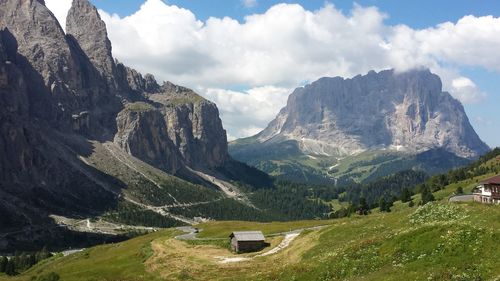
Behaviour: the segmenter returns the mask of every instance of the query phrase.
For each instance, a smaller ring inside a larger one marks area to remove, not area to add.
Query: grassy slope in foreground
[[[500,207],[472,203],[460,204],[451,204],[441,201],[418,208],[409,208],[405,205],[397,204],[398,211],[391,213],[375,213],[369,216],[347,218],[327,222],[333,225],[319,231],[305,231],[286,249],[274,255],[256,258],[245,262],[222,265],[217,257],[233,256],[228,250],[209,245],[194,245],[172,239],[176,231],[169,230],[148,235],[117,244],[99,246],[68,257],[53,258],[16,278],[4,278],[0,280],[28,280],[32,276],[54,271],[61,275],[61,280],[297,280],[494,280],[500,276],[500,242]],[[290,228],[314,225],[314,223],[284,224],[279,227],[256,223],[238,222],[231,223],[220,222],[203,225],[210,237],[226,236],[229,227],[235,230],[252,228],[272,232],[286,231]]]

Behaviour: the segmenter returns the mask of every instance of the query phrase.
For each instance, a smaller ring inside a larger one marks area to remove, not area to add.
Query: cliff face
[[[105,25],[94,7],[86,0],[74,0],[67,17],[66,34],[42,0],[6,0],[0,2],[0,210],[11,210],[10,215],[18,217],[9,221],[20,225],[39,220],[28,219],[49,212],[90,213],[109,208],[119,197],[108,187],[124,186],[121,182],[81,159],[100,152],[94,148],[113,142],[125,152],[165,172],[174,174],[187,165],[208,171],[222,166],[228,158],[226,138],[215,104],[208,102],[190,90],[181,88],[190,95],[179,99],[178,93],[171,89],[182,89],[168,82],[161,87],[152,75],[144,75],[114,60]],[[0,229],[13,226],[0,219]],[[153,96],[161,96],[167,103],[157,102]],[[95,157],[104,160],[111,155],[104,153]]]
[[[152,94],[148,98],[154,102],[161,105],[161,110],[165,117],[169,137],[176,146],[188,165],[194,167],[202,167],[215,168],[223,166],[228,159],[226,133],[222,126],[218,110],[215,104],[204,99],[189,89],[169,83],[165,83],[161,88],[161,93]]]
[[[489,149],[479,138],[470,124],[462,105],[448,93],[442,91],[440,78],[426,70],[416,70],[398,74],[389,70],[378,73],[372,71],[364,76],[357,76],[351,79],[336,78],[323,78],[304,87],[296,89],[290,96],[286,106],[270,124],[257,137],[260,143],[296,140],[304,153],[311,154],[337,156],[353,155],[367,150],[386,149],[415,153],[440,148],[464,158],[473,158],[485,152]]]
[[[20,66],[26,77],[27,96],[23,103],[33,115],[38,117],[64,132],[73,132],[100,139],[109,139],[116,133],[118,139],[127,134],[123,129],[132,130],[140,130],[146,127],[123,123],[128,121],[133,122],[134,118],[124,118],[124,114],[118,115],[128,103],[141,102],[150,104],[157,113],[138,115],[141,124],[160,125],[165,133],[152,136],[147,133],[135,132],[134,137],[128,140],[129,147],[137,147],[127,151],[140,159],[166,164],[160,166],[174,172],[180,165],[194,165],[208,168],[212,168],[222,165],[227,157],[226,135],[219,118],[216,106],[187,89],[182,90],[189,92],[193,100],[185,97],[177,98],[178,93],[172,90],[180,87],[167,82],[162,88],[150,74],[143,76],[136,71],[114,61],[110,42],[108,38],[105,23],[101,20],[96,8],[86,0],[74,0],[67,17],[66,30],[65,34],[56,19],[41,1],[18,1],[10,0],[0,3],[0,25],[11,37],[12,44],[18,46]],[[170,146],[145,146],[138,150],[139,145],[148,143],[150,137],[154,137],[156,143],[173,142],[181,159],[168,159],[161,161],[159,159],[173,155]],[[158,95],[175,102],[167,105],[149,99],[151,95]],[[158,123],[158,113],[164,116],[164,123]]]
[[[116,66],[112,54],[112,46],[107,34],[106,25],[101,19],[96,8],[86,0],[74,0],[71,8],[68,13],[66,21],[66,32],[77,41],[83,51],[92,63],[106,79],[113,83],[116,75]]]
[[[165,171],[172,173],[176,173],[182,165],[181,158],[177,149],[169,138],[165,121],[162,114],[150,105],[145,103],[135,103],[127,105],[125,109],[118,114],[117,121],[117,127],[118,131],[113,141],[129,154],[137,156],[144,161]]]

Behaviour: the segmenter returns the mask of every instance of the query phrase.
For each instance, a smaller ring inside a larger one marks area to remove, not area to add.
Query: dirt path
[[[200,171],[195,170],[188,167],[189,170],[207,181],[215,185],[220,188],[220,189],[227,197],[232,198],[241,202],[246,205],[255,209],[257,209],[257,207],[251,203],[247,196],[243,193],[235,186],[225,181],[219,179],[215,177],[204,173]]]
[[[275,247],[263,253],[250,257],[228,257],[216,256],[215,258],[220,260],[218,262],[223,264],[234,263],[251,260],[257,257],[263,257],[275,254],[290,246],[291,242],[297,238],[304,230],[319,230],[324,228],[329,225],[322,225],[308,228],[298,229],[293,231],[282,233],[276,233],[271,236],[279,236],[284,235],[284,239]],[[184,227],[177,227],[177,229],[185,232],[185,234],[179,235],[174,238],[180,240],[206,240],[195,237],[198,233],[197,229],[190,226]],[[207,240],[213,240],[208,238],[207,238]]]
[[[296,232],[298,233],[292,233],[286,234],[284,239],[279,245],[272,249],[264,253],[257,255],[257,257],[261,257],[271,255],[276,253],[280,251],[289,246],[292,241],[300,235],[300,232]]]
[[[449,202],[469,202],[474,200],[474,195],[457,195],[449,198]]]
[[[77,219],[56,215],[49,215],[55,222],[58,226],[67,228],[68,229],[80,232],[97,233],[103,234],[116,235],[121,234],[128,231],[137,230],[155,231],[159,229],[154,227],[138,226],[122,224],[107,221],[100,219],[92,222],[90,218],[82,219]]]

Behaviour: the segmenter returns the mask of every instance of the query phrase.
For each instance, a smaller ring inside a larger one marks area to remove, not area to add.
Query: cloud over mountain
[[[240,110],[239,97],[243,94],[221,89],[255,89],[260,92],[270,88],[269,100],[273,97],[272,88],[293,88],[323,76],[341,76],[348,77],[361,73],[389,68],[405,70],[417,67],[428,67],[442,77],[445,89],[464,103],[477,102],[484,98],[484,94],[471,79],[460,74],[458,70],[459,66],[477,66],[500,72],[500,54],[496,50],[500,49],[500,19],[489,16],[483,17],[466,16],[455,23],[447,22],[436,26],[418,30],[404,25],[390,26],[383,21],[389,16],[374,7],[363,7],[356,4],[347,15],[328,3],[316,11],[310,11],[297,4],[276,4],[263,13],[249,15],[241,22],[228,17],[200,20],[189,10],[165,3],[160,0],[147,0],[138,11],[126,18],[100,11],[102,18],[106,22],[113,45],[114,56],[141,71],[154,73],[158,78],[168,80],[194,88],[218,103],[226,126],[239,129],[229,129],[229,133],[238,138],[253,128],[263,128],[270,119],[248,119],[228,117]],[[274,103],[264,104],[249,90],[244,99],[249,111],[258,112],[264,107],[275,114],[284,103],[284,99],[277,99],[283,103],[279,107]],[[68,0],[46,0],[47,4],[60,19],[65,15],[60,11]],[[237,118],[240,123],[232,125]]]

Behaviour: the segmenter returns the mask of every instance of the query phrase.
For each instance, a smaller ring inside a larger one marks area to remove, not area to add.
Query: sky
[[[115,58],[144,73],[152,73],[160,81],[166,80],[189,87],[217,104],[229,139],[250,136],[265,128],[285,104],[289,94],[296,88],[325,76],[342,76],[347,78],[373,70],[393,68],[399,71],[424,67],[439,75],[443,83],[443,89],[462,102],[472,124],[482,139],[492,147],[500,145],[500,51],[500,0],[460,0],[422,1],[378,0],[338,1],[310,0],[306,1],[246,0],[91,0],[106,23]],[[71,4],[71,0],[44,0],[62,24]]]

